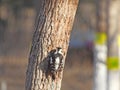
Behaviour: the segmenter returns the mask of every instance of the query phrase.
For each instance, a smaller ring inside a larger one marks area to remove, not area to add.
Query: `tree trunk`
[[[64,59],[65,59],[68,47],[70,34],[72,27],[78,3],[78,0],[41,0],[40,12],[37,20],[35,25],[35,31],[33,37],[31,49],[29,59],[29,61],[26,74],[26,90],[60,90],[61,86],[62,76],[63,71],[57,73],[56,77],[58,77],[54,80],[53,81],[51,75],[49,75],[48,70],[48,56],[49,52],[57,47],[61,47],[63,50],[64,55]]]
[[[120,4],[120,0],[108,0],[109,9],[108,14],[109,12],[109,29],[107,33],[108,37],[108,57],[107,61],[108,69],[108,89],[106,90],[120,90],[120,67],[119,62],[120,64],[119,55],[119,50],[118,45],[119,47],[118,42],[118,34],[120,30],[119,25],[119,12],[120,8],[119,10]]]
[[[96,8],[97,12],[96,10],[97,14],[96,12],[97,17],[96,20],[97,18],[96,22],[97,20],[96,25],[96,35],[95,39],[94,52],[94,90],[107,90],[107,68],[106,64],[107,54],[107,45],[106,36],[106,32],[108,28],[108,24],[107,11],[107,4],[106,0],[96,0],[96,4],[97,10]]]

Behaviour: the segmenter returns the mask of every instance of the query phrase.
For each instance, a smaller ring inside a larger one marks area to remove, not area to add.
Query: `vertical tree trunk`
[[[94,90],[107,90],[107,68],[106,63],[107,53],[106,32],[108,28],[108,23],[107,10],[108,6],[107,8],[107,0],[96,0],[96,5],[97,9],[96,10],[97,14],[96,12],[97,17],[96,28],[97,31],[96,32],[95,38],[94,53]]]
[[[119,53],[118,49],[119,51],[118,46],[118,42],[117,44],[118,38],[117,39],[118,35],[118,34],[120,30],[119,25],[119,12],[120,4],[120,0],[108,0],[109,10],[109,29],[107,33],[108,37],[108,57],[107,61],[108,67],[108,89],[106,90],[120,90],[120,70],[119,66],[120,68],[119,64],[120,60],[119,61],[119,56],[118,51]]]
[[[118,36],[118,42],[117,40],[118,44],[118,49],[119,47],[118,51],[119,49],[119,69],[120,67],[120,8],[118,12],[119,12],[118,15],[119,13],[119,17],[118,21],[119,19],[118,26],[119,24]]]
[[[38,18],[36,22],[36,26],[34,34],[30,53],[28,66],[26,76],[26,90],[60,90],[61,86],[62,74],[62,72],[58,72],[57,77],[55,80],[52,80],[51,76],[47,74],[48,68],[48,62],[47,57],[49,52],[57,47],[61,47],[63,49],[64,55],[64,60],[66,55],[69,42],[69,40],[70,34],[74,19],[78,3],[78,0],[39,0],[41,1],[40,11]]]

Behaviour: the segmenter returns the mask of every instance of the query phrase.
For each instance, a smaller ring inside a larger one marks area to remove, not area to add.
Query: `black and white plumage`
[[[63,59],[62,48],[58,47],[58,48],[54,50],[50,53],[49,60],[49,67],[50,73],[51,73],[53,78],[55,79],[55,73],[56,75],[57,71],[61,71],[63,68]]]

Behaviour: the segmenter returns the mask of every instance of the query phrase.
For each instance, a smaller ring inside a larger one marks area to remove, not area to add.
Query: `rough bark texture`
[[[61,47],[63,49],[64,55],[64,60],[66,55],[69,42],[69,40],[70,34],[74,19],[78,3],[78,0],[41,0],[40,12],[35,25],[36,25],[34,34],[30,53],[28,66],[26,74],[26,90],[60,90],[61,86],[62,74],[63,70],[62,72],[58,72],[56,76],[57,78],[54,80],[53,81],[50,74],[49,76],[48,69],[48,56],[49,52],[57,47]]]

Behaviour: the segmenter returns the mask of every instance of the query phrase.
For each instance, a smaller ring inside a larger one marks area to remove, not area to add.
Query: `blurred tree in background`
[[[26,44],[29,40],[31,36],[29,35],[31,32],[34,25],[34,21],[36,13],[33,6],[33,1],[31,0],[1,0],[0,3],[0,27],[1,25],[0,32],[0,38],[1,36],[0,41],[1,45],[0,46],[1,49],[0,54],[7,55],[12,53],[16,53],[18,48],[18,50],[23,50],[22,48],[27,46]],[[16,46],[16,43],[20,43],[18,44]],[[16,37],[16,40],[15,39],[14,37]],[[19,39],[19,42],[16,42],[18,41]],[[15,45],[15,47],[12,46]]]

